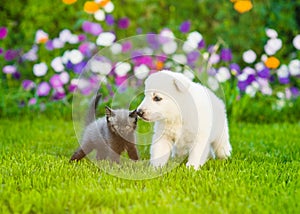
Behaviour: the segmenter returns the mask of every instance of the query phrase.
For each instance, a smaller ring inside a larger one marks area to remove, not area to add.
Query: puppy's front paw
[[[189,161],[188,163],[187,161],[186,167],[190,169],[193,168],[195,168],[193,169],[197,171],[199,168],[200,167],[199,164],[196,164]]]

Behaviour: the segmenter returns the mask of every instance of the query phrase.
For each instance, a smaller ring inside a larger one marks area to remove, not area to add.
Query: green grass
[[[300,124],[283,123],[279,124],[260,124],[234,123],[230,124],[231,140],[234,149],[232,158],[228,161],[210,160],[200,171],[188,170],[183,164],[168,173],[154,179],[140,180],[127,180],[110,175],[101,170],[91,162],[86,160],[76,163],[68,163],[71,154],[78,145],[73,129],[72,121],[65,121],[61,119],[50,119],[42,116],[34,120],[24,119],[0,119],[0,213],[136,213],[300,213],[300,185],[299,181],[300,165],[300,146],[299,142]],[[146,170],[144,166],[138,166],[141,171]]]

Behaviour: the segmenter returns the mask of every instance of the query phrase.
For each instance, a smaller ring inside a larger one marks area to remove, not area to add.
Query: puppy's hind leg
[[[229,125],[225,124],[221,135],[218,139],[213,142],[212,146],[215,153],[217,157],[217,158],[221,159],[225,159],[229,157],[231,154],[232,148],[230,143],[229,140],[228,126]]]

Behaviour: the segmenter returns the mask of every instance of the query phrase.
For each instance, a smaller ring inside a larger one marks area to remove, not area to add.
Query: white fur
[[[146,79],[145,86],[145,98],[139,106],[138,111],[143,112],[142,118],[147,121],[155,122],[154,133],[151,148],[151,154],[150,163],[154,166],[164,166],[167,162],[171,154],[180,156],[188,154],[188,158],[187,167],[192,166],[196,170],[206,162],[210,155],[214,157],[215,154],[218,158],[224,159],[230,156],[232,149],[229,140],[228,126],[225,106],[222,100],[220,99],[207,88],[198,83],[194,83],[182,74],[164,70],[151,75]],[[159,101],[155,101],[155,96],[163,99]]]

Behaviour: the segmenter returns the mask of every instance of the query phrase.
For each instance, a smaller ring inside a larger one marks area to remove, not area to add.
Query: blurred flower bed
[[[148,47],[146,56],[132,49],[132,45],[129,41],[118,42],[120,30],[126,30],[133,21],[126,17],[117,19],[113,16],[114,2],[107,0],[96,0],[83,2],[83,11],[91,15],[89,19],[81,22],[81,32],[73,32],[69,29],[63,29],[56,37],[52,37],[42,29],[37,29],[31,49],[27,50],[12,47],[8,49],[0,48],[0,56],[5,62],[2,68],[2,80],[9,87],[20,88],[22,96],[18,98],[19,106],[25,106],[40,105],[46,102],[62,101],[66,102],[70,100],[74,91],[78,88],[82,94],[90,94],[92,88],[104,79],[113,87],[119,86],[131,75],[142,81],[150,73],[158,70],[174,68],[173,61],[185,66],[175,66],[175,71],[183,73],[193,80],[198,73],[204,72],[208,74],[207,85],[213,90],[217,90],[220,84],[229,84],[232,90],[238,91],[235,98],[237,100],[244,96],[252,97],[261,96],[267,96],[274,97],[276,108],[280,108],[296,99],[300,94],[300,34],[295,34],[291,43],[287,44],[282,43],[280,32],[270,28],[266,28],[264,37],[265,45],[260,47],[262,54],[258,54],[252,49],[246,49],[241,53],[233,53],[227,42],[220,39],[214,44],[207,44],[205,40],[205,33],[191,30],[193,22],[189,20],[182,20],[182,24],[177,28],[184,39],[181,53],[175,52],[178,48],[174,41],[176,34],[166,27],[158,32],[146,32]],[[105,47],[110,49],[113,54],[131,53],[131,59],[127,62],[114,63],[104,59],[94,60],[88,65],[93,74],[89,81],[82,83],[78,78],[94,54]],[[236,1],[232,1],[236,10],[241,13],[246,12],[252,8],[251,1],[244,1],[247,5],[241,5]],[[0,26],[0,39],[4,40],[9,37],[11,33],[6,26]],[[284,60],[277,56],[278,52],[286,49],[291,50]],[[163,54],[157,56],[151,55],[158,47],[162,46]],[[77,0],[63,0],[62,3],[72,5]],[[137,35],[145,34],[140,28],[136,28]],[[115,30],[104,30],[105,26],[113,26]],[[52,60],[44,60],[44,54],[50,55]],[[240,59],[238,63],[233,60],[233,55]],[[112,96],[113,92],[112,88],[107,97]],[[203,63],[203,67],[198,66],[199,62]],[[194,73],[186,67],[193,69]]]

